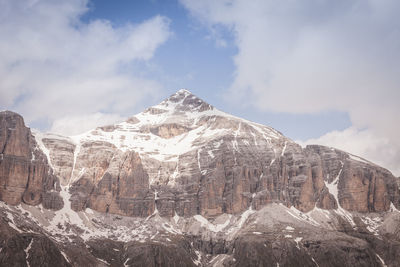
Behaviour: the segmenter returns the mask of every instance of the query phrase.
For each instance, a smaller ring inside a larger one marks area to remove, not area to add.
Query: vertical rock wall
[[[30,131],[25,125],[22,117],[16,113],[5,111],[0,113],[0,199],[8,204],[17,205],[22,202],[31,205],[37,205],[42,203],[46,208],[56,209],[60,209],[63,204],[62,200],[58,193],[59,189],[58,179],[53,174],[46,157],[38,147],[35,140]]]

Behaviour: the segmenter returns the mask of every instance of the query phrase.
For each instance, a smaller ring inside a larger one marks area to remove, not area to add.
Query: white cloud
[[[234,58],[236,69],[235,76],[229,91],[229,97],[236,99],[240,103],[247,99],[246,103],[265,111],[300,113],[313,113],[332,110],[348,112],[355,129],[367,129],[378,140],[387,140],[386,148],[396,149],[393,160],[400,163],[400,139],[397,134],[400,130],[399,116],[400,82],[400,21],[398,17],[400,10],[400,2],[395,0],[344,0],[332,1],[308,0],[302,1],[244,0],[206,1],[181,0],[182,4],[197,18],[215,31],[216,26],[224,26],[232,31],[238,51]],[[364,142],[365,151],[369,149],[370,143]],[[369,151],[370,158],[379,158]]]
[[[53,1],[49,0],[26,1],[0,1],[0,94],[0,105],[21,113],[27,121],[47,121],[51,123],[57,119],[77,116],[81,114],[92,114],[99,112],[128,115],[135,105],[145,97],[156,93],[162,86],[155,81],[146,79],[138,73],[133,73],[133,65],[145,66],[145,62],[151,59],[159,46],[166,42],[170,35],[169,20],[161,16],[156,16],[138,24],[128,24],[116,27],[106,20],[94,20],[86,23],[80,19],[88,10],[88,0]]]
[[[95,112],[97,113],[81,115],[64,117],[56,119],[52,124],[50,132],[57,133],[69,136],[76,135],[90,130],[95,128],[99,126],[111,125],[124,120],[125,118],[117,114],[107,114],[99,112]]]

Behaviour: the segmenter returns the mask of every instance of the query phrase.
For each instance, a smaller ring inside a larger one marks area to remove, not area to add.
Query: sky
[[[400,2],[396,0],[280,0],[206,0],[202,1],[192,0],[71,0],[67,1],[45,0],[0,0],[0,109],[13,110],[23,115],[27,124],[33,128],[70,135],[77,134],[97,126],[117,122],[161,101],[181,88],[185,88],[219,109],[237,116],[271,126],[303,145],[314,143],[336,147],[365,158],[390,169],[395,175],[400,175],[400,104],[400,22],[398,18]]]

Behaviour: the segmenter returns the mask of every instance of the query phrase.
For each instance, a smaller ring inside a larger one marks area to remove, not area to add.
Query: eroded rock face
[[[389,171],[362,159],[341,151],[321,146],[308,146],[307,149],[318,153],[323,161],[323,176],[328,177],[327,182],[332,182],[338,175],[338,196],[340,205],[345,209],[350,211],[367,212],[379,212],[389,210],[390,204],[393,203],[395,207],[399,207],[400,201],[399,188],[397,185],[398,179],[392,175]]]
[[[169,183],[174,172],[169,172],[164,180],[164,184],[150,185],[149,178],[138,153],[123,153],[108,143],[86,143],[81,149],[78,157],[76,174],[81,176],[73,185],[73,206],[77,211],[89,207],[95,210],[131,216],[147,216],[153,213],[156,207],[161,216],[192,216],[198,214],[208,217],[214,217],[224,213],[237,214],[252,207],[257,210],[269,203],[280,202],[306,212],[311,210],[316,206],[323,209],[337,209],[339,202],[344,209],[363,212],[388,210],[391,202],[395,205],[399,205],[399,195],[396,180],[389,172],[374,165],[353,160],[344,152],[320,146],[311,146],[304,149],[293,143],[287,144],[285,153],[275,159],[272,150],[267,149],[254,153],[254,148],[242,145],[234,153],[228,146],[232,140],[223,139],[218,150],[212,150],[213,158],[208,155],[212,148],[207,146],[180,156],[177,164],[171,167],[179,171],[179,176],[174,180],[174,184]],[[338,203],[325,184],[333,182],[338,175]],[[360,169],[359,177],[369,176],[372,182],[367,179],[368,185],[364,190],[357,175],[352,173]],[[155,165],[153,172],[157,172],[157,165]],[[131,188],[124,191],[120,188]],[[374,175],[366,176],[369,172]]]
[[[162,216],[172,217],[176,214],[188,217],[199,214],[209,218],[225,213],[236,214],[249,209],[259,209],[270,203],[281,203],[289,207],[293,206],[303,212],[311,211],[316,207],[324,209],[342,209],[361,212],[387,211],[392,203],[396,207],[400,207],[400,195],[397,179],[388,171],[364,160],[338,150],[321,146],[310,146],[303,148],[271,128],[240,119],[221,112],[183,89],[156,106],[152,107],[120,124],[95,129],[86,135],[73,140],[63,136],[47,135],[40,139],[49,153],[52,169],[64,186],[69,186],[72,197],[72,208],[77,211],[89,208],[102,212],[133,216],[148,216],[157,211]],[[4,151],[2,164],[4,173],[2,180],[8,190],[1,191],[2,198],[13,204],[18,204],[20,199],[33,205],[44,203],[58,208],[62,203],[55,192],[49,193],[56,178],[52,175],[45,156],[41,153],[24,124],[22,118],[16,115],[3,116],[1,142]]]
[[[139,216],[143,217],[148,216],[154,212],[154,193],[149,190],[149,179],[147,174],[143,169],[139,155],[137,153],[129,151],[124,153],[120,151],[111,149],[114,147],[106,143],[96,143],[92,144],[86,144],[80,148],[77,165],[84,166],[80,172],[75,174],[75,181],[71,189],[72,197],[72,207],[77,211],[89,208],[102,212],[132,216]]]
[[[186,91],[180,91],[167,100],[119,124],[98,128],[83,135],[70,138],[48,134],[33,137],[20,116],[12,113],[2,114],[0,128],[1,159],[0,164],[0,199],[7,203],[0,202],[0,265],[33,266],[123,266],[298,266],[399,266],[400,240],[400,211],[399,180],[388,171],[362,159],[336,149],[320,146],[301,147],[273,129],[223,113]],[[61,211],[53,212],[36,205],[40,203],[46,208],[56,209],[67,203]],[[57,178],[62,181],[62,200],[57,190]]]
[[[22,202],[31,205],[37,205],[41,203],[47,208],[58,209],[62,208],[62,202],[60,197],[56,190],[59,189],[59,183],[57,177],[53,174],[51,169],[44,154],[38,147],[36,142],[29,129],[25,125],[23,119],[20,115],[9,111],[0,112],[0,200],[12,205],[17,205]]]
[[[52,168],[55,175],[59,178],[62,185],[66,185],[71,177],[74,161],[74,155],[75,145],[69,140],[61,136],[50,135],[46,138],[43,138],[42,141],[43,143],[50,152],[50,159],[52,164]]]
[[[237,214],[251,208],[257,210],[270,203],[281,203],[288,207],[293,206],[303,212],[311,211],[316,207],[324,209],[342,209],[361,212],[387,211],[392,203],[396,207],[400,207],[398,180],[387,170],[342,151],[322,146],[310,146],[303,148],[273,129],[223,113],[183,89],[158,105],[156,105],[120,124],[98,128],[74,141],[59,137],[46,136],[42,141],[50,151],[50,158],[55,171],[65,185],[71,185],[73,210],[83,210],[89,207],[98,211],[133,216],[148,216],[156,211],[162,216],[172,217],[176,214],[187,217],[199,214],[209,219],[224,213]]]

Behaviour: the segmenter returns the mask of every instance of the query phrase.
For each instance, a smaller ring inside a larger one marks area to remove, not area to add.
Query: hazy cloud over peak
[[[335,110],[348,112],[356,132],[367,131],[379,139],[389,140],[387,146],[400,152],[400,141],[397,136],[400,129],[399,117],[400,113],[400,21],[398,17],[400,10],[400,2],[392,0],[355,0],[323,1],[317,0],[295,1],[249,1],[243,0],[211,1],[181,0],[182,4],[198,19],[214,31],[216,25],[223,25],[232,32],[238,51],[234,58],[236,69],[234,79],[229,90],[236,100],[250,98],[246,104],[253,105],[264,111],[299,113],[314,113],[329,110]],[[394,158],[385,160],[385,166],[400,172],[400,153],[396,153]],[[349,144],[348,150],[352,149]]]
[[[23,114],[27,121],[47,121],[52,122],[60,118],[64,119],[70,116],[82,115],[86,116],[104,110],[108,113],[130,114],[129,110],[146,95],[153,94],[161,87],[158,83],[131,72],[130,64],[135,63],[140,64],[152,58],[157,48],[165,42],[171,34],[169,28],[169,19],[161,16],[155,16],[139,24],[128,24],[116,27],[106,20],[93,20],[87,23],[80,18],[88,11],[88,1],[83,0],[61,1],[42,0],[26,1],[0,1],[0,35],[2,40],[0,44],[0,106],[15,110]]]

